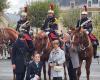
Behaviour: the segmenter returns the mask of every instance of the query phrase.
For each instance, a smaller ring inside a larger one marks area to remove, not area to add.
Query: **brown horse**
[[[83,60],[87,61],[86,62],[85,69],[86,67],[87,80],[90,80],[89,76],[90,74],[90,68],[92,60],[93,52],[93,48],[90,40],[88,36],[85,31],[81,28],[82,29],[76,29],[73,36],[74,38],[74,45],[76,45],[78,49],[79,57],[80,67],[79,67],[77,72],[78,80],[79,80],[81,73],[81,68]]]
[[[8,44],[9,40],[12,42],[14,42],[18,36],[18,31],[17,33],[14,29],[10,28],[0,28],[0,45]],[[2,51],[4,49],[0,50]],[[3,52],[1,52],[1,53],[2,53]]]
[[[0,28],[0,44],[8,43],[9,39],[12,43],[13,42],[17,39],[19,33],[15,30],[11,28],[6,28],[8,27],[4,28]]]

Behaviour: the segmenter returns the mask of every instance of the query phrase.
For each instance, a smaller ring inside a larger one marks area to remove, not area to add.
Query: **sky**
[[[5,11],[8,13],[15,13],[16,12],[17,13],[21,7],[25,6],[27,4],[25,3],[30,1],[32,0],[9,0],[8,1],[10,4],[10,8]],[[32,1],[36,1],[37,0],[33,0]]]

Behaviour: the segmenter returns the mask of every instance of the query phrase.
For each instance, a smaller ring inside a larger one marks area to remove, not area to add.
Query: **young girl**
[[[42,62],[40,60],[40,54],[36,52],[36,53],[33,54],[33,60],[29,65],[27,69],[26,80],[40,80],[41,72],[42,66]]]

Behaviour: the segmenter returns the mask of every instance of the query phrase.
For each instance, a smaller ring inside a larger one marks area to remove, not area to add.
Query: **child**
[[[40,54],[36,52],[36,53],[33,54],[33,60],[29,65],[27,69],[26,80],[40,80],[41,72],[42,66],[42,62],[40,60]]]

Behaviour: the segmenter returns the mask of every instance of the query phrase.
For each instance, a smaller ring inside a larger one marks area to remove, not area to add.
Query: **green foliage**
[[[93,25],[96,26],[100,25],[100,14],[96,14],[92,16]]]
[[[80,10],[78,9],[70,9],[72,10],[67,10],[66,13],[63,14],[63,21],[62,21],[64,25],[64,27],[73,26],[75,26],[77,23],[77,21],[80,17]]]
[[[28,12],[29,18],[31,21],[33,26],[34,25],[36,27],[41,27],[42,26],[47,15],[47,13],[49,9],[49,2],[45,1],[46,2],[35,2],[31,3],[28,7]],[[59,14],[58,13],[59,9],[57,5],[55,5],[55,10],[54,8],[55,14],[56,15],[58,16]]]
[[[7,4],[7,0],[0,0],[0,12],[1,12],[5,9],[9,7],[8,2]]]
[[[92,16],[93,28],[93,32],[100,41],[100,14],[97,14]]]

